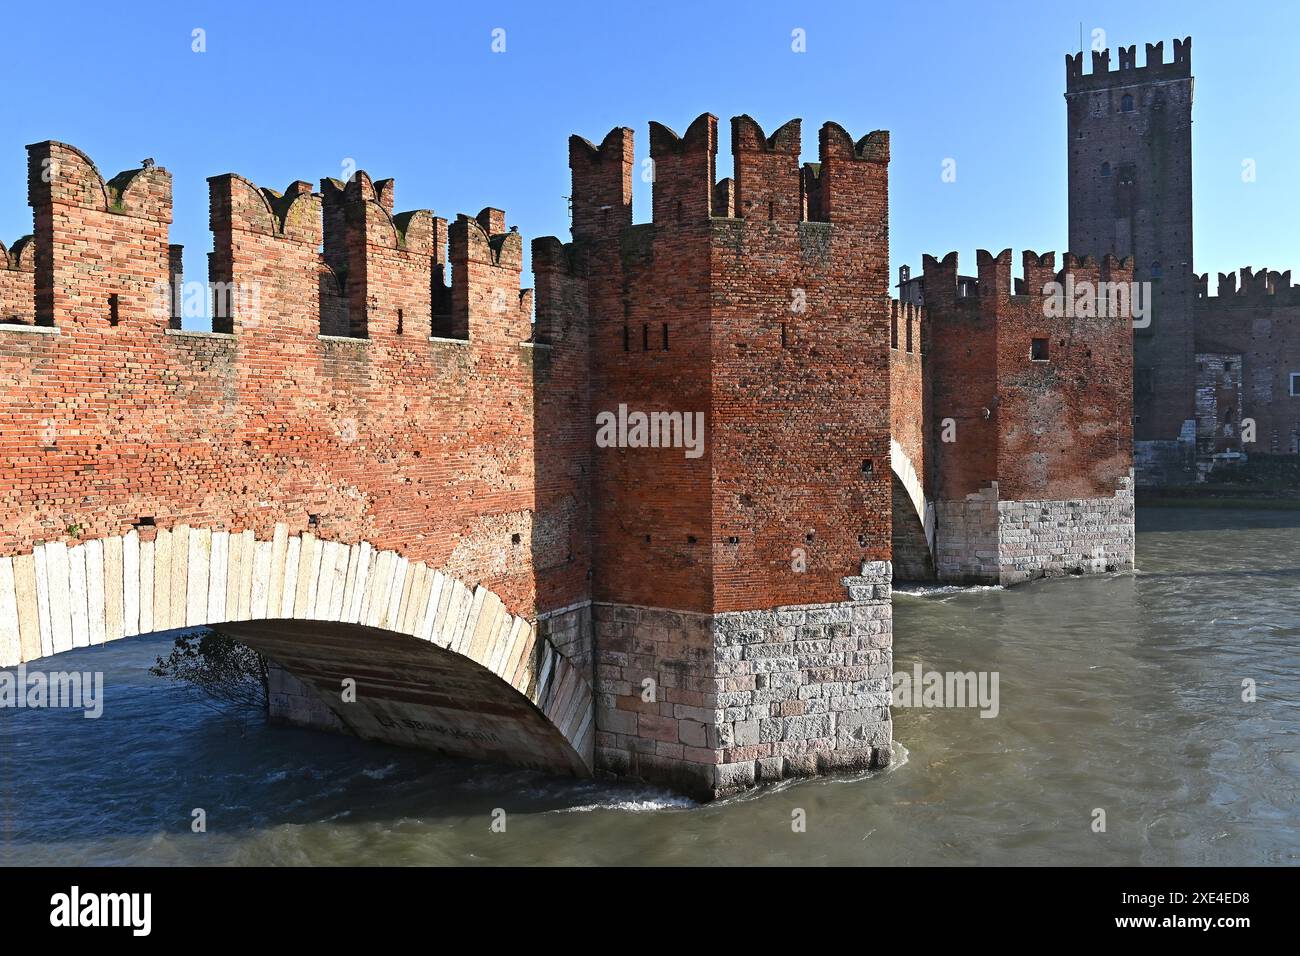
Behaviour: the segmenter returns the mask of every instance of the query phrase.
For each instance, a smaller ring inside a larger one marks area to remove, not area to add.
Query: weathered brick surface
[[[630,225],[631,130],[616,129],[597,147],[575,137],[569,149],[573,173],[574,243],[563,251],[539,240],[555,288],[569,288],[567,303],[591,323],[590,413],[627,408],[704,414],[706,433],[701,457],[688,458],[681,448],[596,448],[592,467],[592,532],[596,600],[707,612],[843,599],[842,579],[863,561],[888,558],[890,529],[887,184],[888,138],[880,132],[855,143],[834,123],[822,127],[820,168],[800,170],[798,121],[767,137],[748,116],[733,120],[734,184],[729,215],[713,208],[717,119],[705,113],[681,136],[652,123],[650,151],[654,163],[653,222]],[[805,570],[794,571],[790,554],[799,547],[807,554]],[[539,328],[554,323],[551,306],[539,307]]]
[[[891,315],[890,381],[890,435],[901,447],[916,473],[925,481],[929,475],[926,465],[926,428],[929,417],[929,396],[923,374],[924,309],[914,304],[890,301]]]
[[[894,572],[899,580],[913,581],[932,580],[935,575],[932,544],[933,526],[933,492],[930,470],[927,466],[927,431],[930,422],[931,376],[926,374],[923,344],[926,333],[923,307],[891,300],[890,396],[891,466],[893,473],[891,555]]]

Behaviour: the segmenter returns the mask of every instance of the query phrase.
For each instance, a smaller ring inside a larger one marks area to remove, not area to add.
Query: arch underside
[[[935,579],[934,544],[935,522],[934,504],[926,499],[921,480],[907,454],[896,440],[891,439],[891,468],[893,475],[893,521],[892,559],[895,581],[926,581]]]
[[[510,613],[496,594],[480,585],[471,587],[434,568],[363,542],[353,545],[321,540],[309,533],[291,536],[281,523],[270,540],[257,540],[251,531],[235,533],[177,526],[146,537],[137,533],[76,543],[47,542],[25,555],[0,558],[0,666],[9,666],[124,637],[214,624],[283,667],[314,694],[343,727],[359,736],[480,759],[505,761],[555,772],[590,774],[595,732],[590,679],[552,646],[531,621]],[[348,677],[356,681],[356,702],[345,704],[339,692]]]
[[[351,624],[288,620],[270,620],[223,624],[220,629],[282,667],[331,714],[338,727],[367,740],[420,748],[475,760],[505,762],[549,772],[565,771],[582,776],[589,772],[581,756],[540,707],[487,668],[455,652],[421,640]],[[355,698],[345,702],[344,687],[346,681],[355,681]],[[543,692],[543,699],[557,689],[554,685]]]

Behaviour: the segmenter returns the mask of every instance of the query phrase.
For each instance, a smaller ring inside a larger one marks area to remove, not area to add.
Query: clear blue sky
[[[397,209],[431,208],[444,217],[498,205],[526,236],[568,235],[566,137],[575,132],[597,142],[614,125],[636,130],[638,162],[648,153],[647,121],[658,120],[680,132],[704,110],[720,117],[719,176],[730,174],[729,117],[748,111],[769,133],[791,117],[803,118],[805,159],[816,159],[816,130],[825,119],[838,120],[855,138],[880,127],[892,130],[891,202],[893,266],[956,249],[972,270],[975,248],[1062,250],[1066,239],[1064,54],[1079,47],[1080,14],[1045,2],[695,3],[337,3],[211,2],[102,5],[66,0],[62,4],[11,3],[0,38],[7,93],[0,114],[0,238],[7,244],[32,229],[25,188],[25,143],[57,138],[84,149],[108,177],[150,155],[173,172],[176,207],[171,241],[185,244],[186,279],[204,278],[208,250],[206,176],[233,170],[271,188],[338,175],[350,158],[376,178],[395,177]],[[1224,271],[1247,265],[1300,271],[1296,37],[1300,35],[1300,3],[1204,4],[1183,2],[1090,2],[1082,24],[1085,44],[1102,28],[1111,47],[1145,42],[1193,36],[1196,271]],[[649,187],[636,178],[635,221],[649,218]],[[940,181],[945,158],[957,160],[957,182]],[[206,30],[206,53],[191,52],[193,29]],[[1241,163],[1256,160],[1257,182],[1242,183]],[[506,52],[492,53],[492,30],[505,29]],[[795,28],[806,30],[806,53],[790,50]]]

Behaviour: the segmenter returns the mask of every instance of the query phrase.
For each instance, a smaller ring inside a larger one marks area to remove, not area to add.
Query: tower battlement
[[[717,118],[706,112],[695,119],[681,136],[664,124],[651,121],[649,157],[653,167],[651,223],[660,228],[701,226],[711,219],[737,219],[791,223],[845,221],[860,215],[867,193],[879,188],[877,175],[864,172],[863,167],[887,168],[889,160],[889,132],[875,131],[855,142],[839,124],[828,122],[819,131],[819,162],[801,164],[801,119],[790,120],[769,136],[752,116],[744,115],[732,118],[733,175],[716,181]],[[632,224],[631,178],[634,161],[634,132],[625,126],[611,130],[598,146],[578,135],[570,136],[569,153],[572,176],[572,225],[574,240],[615,236]]]
[[[1091,51],[1091,72],[1084,73],[1084,52],[1066,54],[1066,95],[1111,87],[1171,79],[1191,78],[1191,37],[1172,40],[1173,52],[1172,61],[1164,62],[1164,41],[1145,44],[1145,64],[1139,67],[1136,63],[1136,45],[1117,48],[1118,64],[1112,68],[1111,50]]]

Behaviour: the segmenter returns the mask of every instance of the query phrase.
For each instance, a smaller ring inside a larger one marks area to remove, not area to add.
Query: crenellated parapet
[[[798,222],[806,219],[806,205],[803,195],[800,161],[801,139],[801,120],[792,119],[768,137],[753,118],[743,115],[732,119],[732,150],[734,162],[735,199],[731,204],[734,217],[773,221]]]
[[[11,271],[33,273],[35,269],[35,248],[32,235],[28,234],[18,239],[9,247],[5,247],[4,243],[0,242],[0,269]]]
[[[111,536],[186,522],[262,534],[276,521],[335,541],[366,538],[492,586],[522,614],[571,605],[587,593],[584,465],[590,417],[584,412],[586,344],[555,363],[530,330],[531,290],[521,290],[522,237],[494,207],[449,223],[426,210],[394,212],[395,183],[359,172],[348,183],[326,179],[317,193],[305,178],[272,190],[231,172],[209,178],[210,289],[213,311],[212,331],[182,327],[172,290],[183,285],[182,247],[168,242],[172,185],[167,171],[151,162],[107,180],[79,149],[50,141],[29,147],[29,184],[36,228],[31,238],[0,249],[0,377],[14,386],[0,400],[5,442],[23,451],[9,458],[0,490],[0,559],[43,541]]]
[[[170,265],[167,232],[172,216],[171,176],[166,169],[153,165],[125,171],[106,181],[86,154],[65,143],[46,141],[28,146],[28,194],[34,217],[35,324],[52,327],[56,315],[67,324],[90,328],[166,326],[170,323],[169,295]]]
[[[342,297],[337,277],[322,267],[318,250],[322,242],[321,201],[305,180],[293,181],[283,192],[261,187],[242,176],[231,173],[209,177],[209,221],[213,236],[213,250],[208,259],[213,331],[230,334],[311,334],[321,327],[320,311],[311,309],[313,304],[340,306]]]
[[[1256,270],[1250,267],[1242,267],[1238,272],[1218,273],[1216,295],[1209,295],[1208,273],[1194,275],[1195,296],[1197,300],[1205,300],[1204,307],[1243,305],[1270,305],[1275,306],[1300,305],[1300,285],[1292,283],[1290,270],[1282,272],[1265,268]]]
[[[1004,313],[1007,307],[1019,301],[1022,309],[1027,302],[1031,311],[1050,316],[1058,305],[1078,318],[1104,317],[1115,312],[1114,299],[1122,298],[1123,315],[1112,315],[1124,322],[1131,318],[1130,295],[1140,296],[1143,292],[1135,286],[1133,260],[1108,254],[1099,261],[1090,256],[1076,256],[1068,252],[1063,255],[1062,268],[1057,270],[1055,252],[1039,253],[1027,250],[1022,253],[1022,277],[1012,276],[1012,250],[1008,248],[995,255],[986,250],[976,250],[977,277],[974,283],[959,275],[958,253],[950,252],[941,259],[932,255],[923,255],[924,294],[927,306],[944,307],[945,311],[966,309],[991,317]],[[1069,308],[1064,307],[1063,297],[1070,300]]]
[[[1065,55],[1067,93],[1085,92],[1130,83],[1141,83],[1155,80],[1187,78],[1191,76],[1191,37],[1173,40],[1173,56],[1169,63],[1164,62],[1164,41],[1145,44],[1145,62],[1143,66],[1137,66],[1136,45],[1118,48],[1118,64],[1112,65],[1110,49],[1090,51],[1091,72],[1084,73],[1084,52]]]
[[[348,335],[357,338],[390,337],[434,329],[435,300],[445,283],[447,223],[425,208],[394,214],[395,185],[393,179],[374,180],[360,169],[345,183],[332,179],[321,180],[321,190],[325,262],[341,278],[348,311]],[[438,312],[444,310],[445,302],[437,301]]]
[[[888,242],[887,220],[880,217],[880,204],[887,196],[888,165],[890,158],[890,143],[888,130],[873,131],[855,142],[839,123],[827,122],[821,128],[819,136],[820,167],[818,173],[816,216],[810,207],[810,218],[833,223],[840,223],[865,230],[872,243]]]
[[[516,227],[506,228],[504,211],[490,207],[484,209],[475,217],[460,214],[449,229],[449,242],[452,277],[450,323],[450,337],[484,338],[496,342],[517,342],[527,340],[531,335],[532,290],[521,290],[522,239]]]

